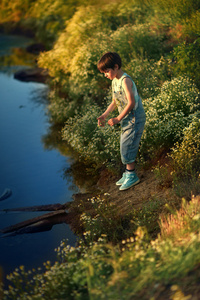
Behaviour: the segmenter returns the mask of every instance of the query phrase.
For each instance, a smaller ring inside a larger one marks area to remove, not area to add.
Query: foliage
[[[171,0],[167,1],[168,0],[155,1],[157,0],[153,0],[149,3],[153,4],[154,8],[158,10],[159,13],[161,13],[162,17],[165,15],[171,18],[172,21],[175,22],[179,21],[181,22],[187,19],[191,18],[192,15],[197,12],[200,8],[200,4],[199,0],[191,0],[193,1],[187,0],[179,0],[175,1]]]
[[[52,120],[57,124],[63,124],[66,120],[67,119],[73,116],[77,111],[78,105],[77,101],[69,101],[69,99],[68,98],[64,96],[62,97],[57,94],[55,90],[51,90],[49,94],[49,98],[48,111]]]
[[[189,43],[183,42],[185,43],[181,44],[175,48],[173,54],[176,60],[174,67],[174,74],[182,74],[186,75],[190,77],[194,80],[198,87],[199,87],[200,77],[199,78],[200,70],[200,38],[197,38],[193,43]]]
[[[95,105],[89,104],[84,106],[81,113],[77,113],[73,118],[71,118],[67,121],[63,130],[63,139],[68,141],[71,146],[78,151],[81,156],[89,160],[96,158],[95,159],[96,164],[102,164],[107,163],[111,165],[115,164],[120,161],[119,150],[119,129],[114,129],[107,125],[103,128],[97,126],[97,119],[101,114],[101,109]]]
[[[48,68],[49,74],[53,77],[55,82],[59,82],[60,88],[64,91],[66,86],[69,86],[73,98],[77,87],[78,87],[78,93],[82,90],[80,97],[85,93],[85,90],[83,86],[82,79],[89,86],[91,77],[86,66],[90,63],[96,65],[97,59],[97,55],[94,63],[91,60],[91,55],[88,49],[98,50],[98,48],[92,47],[90,44],[90,40],[91,36],[95,36],[102,29],[103,23],[98,12],[96,14],[96,10],[89,7],[80,7],[68,23],[65,29],[60,35],[54,47],[51,51],[41,54],[39,60],[39,64],[43,67]],[[72,76],[71,80],[69,85],[69,77]],[[82,63],[84,63],[85,69],[83,68]],[[95,77],[93,73],[91,75]]]
[[[160,57],[162,53],[162,46],[161,42],[162,36],[158,35],[149,24],[142,24],[135,26],[126,25],[120,28],[113,33],[113,41],[114,47],[121,56],[124,63],[125,64],[130,61],[131,58],[138,57],[142,57],[153,58],[155,59]]]
[[[99,238],[104,237],[106,241],[116,245],[123,239],[129,238],[138,227],[146,227],[149,234],[154,235],[159,232],[158,223],[159,214],[162,210],[165,204],[165,200],[150,199],[148,205],[143,205],[138,209],[134,209],[134,208],[129,200],[127,204],[129,213],[123,215],[118,212],[118,207],[114,203],[110,201],[109,194],[106,193],[102,196],[96,196],[87,199],[86,204],[83,200],[78,206],[81,215],[80,217],[81,227],[84,228],[84,243],[87,245],[93,244],[99,240]],[[86,209],[89,205],[90,209]]]
[[[23,1],[15,0],[11,2],[6,0],[2,0],[0,14],[1,24],[6,24],[5,28],[10,27],[12,28],[19,25],[22,27],[24,26],[35,33],[38,38],[50,45],[56,40],[58,35],[65,28],[65,22],[73,18],[80,6],[85,7],[89,7],[96,10],[97,16],[102,9],[103,13],[101,16],[104,27],[110,28],[115,31],[117,28],[126,24],[133,24],[153,22],[158,19],[160,24],[166,24],[172,26],[172,29],[178,23],[183,24],[185,35],[197,36],[199,32],[198,26],[199,22],[199,1],[195,0],[192,1],[188,0],[168,1],[164,0],[160,1],[150,0],[146,1],[132,0],[133,1],[122,0],[124,1],[114,0],[108,4],[105,0],[101,0],[97,2],[93,0],[68,0],[67,3],[63,0],[58,0],[54,1],[50,0],[46,1],[42,0],[38,0],[34,1],[30,0]]]
[[[30,0],[23,1],[15,0],[11,2],[5,0],[1,0],[1,9],[0,13],[1,19],[1,24],[6,23],[5,31],[6,30],[12,29],[16,26],[26,30],[32,31],[38,40],[46,44],[47,47],[51,47],[57,36],[60,31],[64,29],[65,21],[72,17],[75,11],[79,1],[73,0],[68,0],[67,3],[63,0],[52,1],[52,0],[47,1],[41,0],[34,1]]]
[[[170,77],[170,68],[169,61],[167,60],[163,57],[162,56],[160,60],[156,61],[152,59],[151,60],[147,59],[141,59],[135,58],[133,59],[126,65],[125,70],[133,79],[136,85],[140,95],[144,102],[147,98],[153,97],[160,93],[160,89],[165,80],[169,79]]]
[[[68,93],[71,98],[77,97],[81,98],[89,94],[99,99],[106,93],[102,91],[103,82],[102,78],[97,69],[97,63],[102,54],[111,50],[119,53],[122,58],[123,64],[125,67],[131,60],[139,57],[144,58],[159,58],[162,53],[161,38],[157,33],[150,29],[150,25],[125,25],[116,29],[115,31],[109,30],[102,22],[104,12],[96,14],[95,10],[80,8],[74,16],[74,17],[67,25],[65,32],[62,33],[54,47],[51,51],[41,54],[39,61],[40,66],[48,69],[55,82],[60,82],[58,83],[63,92],[68,85]],[[73,51],[73,57],[70,56]],[[81,26],[82,21],[84,25]]]
[[[185,36],[186,36],[188,40],[193,41],[197,38],[199,37],[200,33],[200,11],[198,10],[196,10],[190,17],[186,19],[183,25],[183,32]]]
[[[68,246],[67,241],[63,241],[57,250],[58,256],[58,260],[53,266],[49,262],[45,263],[45,270],[27,271],[22,266],[7,277],[11,282],[7,290],[2,291],[4,295],[3,300],[12,299],[105,299],[117,299],[120,294],[120,299],[149,299],[152,297],[159,299],[163,291],[175,298],[178,294],[182,296],[182,299],[187,299],[183,290],[182,280],[186,275],[195,270],[196,266],[200,263],[200,255],[199,251],[200,241],[199,227],[200,223],[200,199],[192,197],[190,204],[183,201],[181,209],[168,217],[162,217],[160,222],[161,232],[160,236],[154,240],[149,241],[145,227],[138,227],[134,234],[121,241],[121,245],[112,245],[107,242],[105,234],[101,234],[101,236],[88,244],[84,244],[84,239],[80,238],[79,243],[75,248]],[[198,282],[198,278],[193,278],[193,284]],[[88,236],[91,234],[88,230],[84,236]],[[96,226],[93,226],[93,237],[95,230]],[[99,201],[95,206],[102,205]],[[168,287],[172,286],[171,291]]]
[[[160,153],[167,153],[174,144],[176,142],[182,140],[183,129],[191,123],[193,113],[199,110],[199,91],[192,82],[192,81],[187,78],[180,77],[164,83],[158,96],[147,99],[144,103],[145,104],[147,119],[145,129],[142,139],[141,147],[140,151],[141,155],[146,155],[152,158]]]
[[[198,114],[194,114],[190,123],[189,126],[184,128],[183,133],[183,138],[181,142],[175,144],[172,150],[171,156],[173,160],[173,164],[175,172],[176,172],[176,176],[181,177],[179,178],[190,176],[197,173],[197,177],[199,175],[200,163],[200,119],[199,112]]]

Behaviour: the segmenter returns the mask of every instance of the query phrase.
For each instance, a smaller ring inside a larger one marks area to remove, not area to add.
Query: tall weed
[[[176,143],[172,149],[172,153],[170,155],[173,160],[173,164],[175,173],[174,175],[178,176],[180,178],[195,175],[195,173],[198,178],[200,166],[200,118],[199,111],[198,113],[193,115],[190,124],[186,127],[184,128],[183,133],[183,138],[181,142],[180,143]]]

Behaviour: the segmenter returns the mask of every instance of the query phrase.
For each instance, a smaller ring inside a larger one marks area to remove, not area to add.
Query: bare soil
[[[154,173],[149,170],[137,170],[137,174],[141,181],[136,185],[127,190],[123,191],[119,191],[119,186],[116,186],[116,181],[120,179],[115,176],[110,174],[106,170],[102,173],[97,185],[101,190],[102,192],[110,194],[108,196],[115,205],[119,207],[120,214],[126,214],[130,207],[130,203],[136,209],[140,207],[146,203],[151,199],[155,199],[163,201],[163,200],[167,200],[170,202],[175,196],[171,187],[162,187],[159,182],[159,180],[155,177]]]
[[[162,186],[159,181],[151,170],[139,169],[137,170],[137,174],[141,181],[136,185],[129,189],[124,191],[120,191],[118,186],[116,186],[116,181],[120,179],[120,178],[112,173],[105,169],[101,171],[99,178],[97,182],[92,188],[91,192],[75,194],[73,195],[74,200],[70,204],[68,211],[70,216],[70,221],[69,223],[72,230],[76,233],[80,233],[81,229],[80,218],[81,213],[83,212],[93,214],[93,208],[91,204],[88,200],[95,196],[99,196],[104,197],[116,207],[117,215],[124,216],[130,212],[130,208],[136,210],[146,206],[148,210],[150,202],[152,203],[156,202],[159,203],[158,208],[159,212],[157,212],[158,214],[166,212],[165,204],[168,203],[170,207],[175,205],[178,207],[180,200],[175,194],[171,186]]]

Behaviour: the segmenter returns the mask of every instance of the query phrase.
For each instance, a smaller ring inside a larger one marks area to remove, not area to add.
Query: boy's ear
[[[118,70],[119,68],[118,64],[115,64],[114,67],[114,69]]]

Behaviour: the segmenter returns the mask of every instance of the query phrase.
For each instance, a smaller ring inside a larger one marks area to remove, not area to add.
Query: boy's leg
[[[133,127],[132,128],[128,128],[128,130],[123,131],[121,135],[120,146],[121,155],[122,161],[126,166],[125,179],[120,187],[120,190],[126,190],[140,182],[140,181],[134,170],[135,168],[135,162],[134,162],[138,151],[139,145],[143,131],[144,127],[144,122],[140,123],[142,124],[137,124],[137,128]],[[131,161],[131,163],[128,162]]]
[[[132,136],[132,132],[133,128],[132,129],[131,127],[126,130],[122,130],[120,140],[120,150],[122,162],[126,167],[126,169],[122,175],[122,178],[116,182],[116,185],[121,186],[124,182],[126,178],[127,173],[132,170],[133,171],[135,167],[135,162],[133,162],[129,164],[127,164],[127,160],[129,160],[129,157],[126,157],[130,142],[129,142]],[[135,135],[134,132],[133,134]]]
[[[120,186],[119,190],[123,191],[128,189],[140,182],[139,178],[138,177],[135,172],[135,160],[134,162],[128,163],[126,161],[126,170],[122,177],[120,181],[117,182],[117,185],[121,185]],[[139,143],[135,145],[131,145],[130,140],[135,140],[135,134],[133,131],[133,139],[130,139],[130,136],[128,142],[126,146],[126,138],[125,141],[122,139],[121,148],[121,153],[126,155],[126,156],[127,161],[131,152],[131,158],[135,158],[138,150],[139,144]],[[125,156],[123,157],[124,159],[125,157]]]
[[[136,129],[134,125],[121,132],[120,145],[120,151],[121,155],[122,163],[126,165],[126,170],[123,174],[122,178],[116,183],[116,185],[120,185],[120,190],[125,190],[131,187],[136,184],[140,181],[135,172],[135,162],[134,162],[138,151],[139,145],[143,131],[145,122],[141,122],[143,123],[137,125]],[[131,161],[131,163],[128,162]]]
[[[135,162],[131,163],[126,165],[126,170],[130,170],[130,171],[135,169]]]

